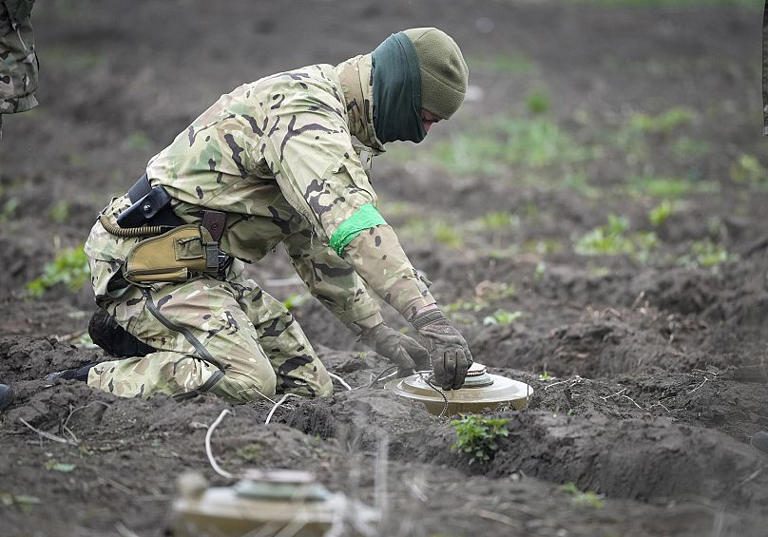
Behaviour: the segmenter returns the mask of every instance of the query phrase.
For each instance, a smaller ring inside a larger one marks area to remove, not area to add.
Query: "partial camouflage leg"
[[[294,393],[294,394],[311,397],[332,395],[333,391],[332,380],[300,326],[293,316],[282,303],[261,289],[255,281],[238,277],[231,283],[239,294],[239,302],[251,320],[257,332],[260,345],[268,357],[277,376],[277,393]]]
[[[158,350],[146,356],[100,363],[93,367],[88,378],[89,385],[125,397],[141,396],[146,397],[159,393],[177,396],[209,390],[234,402],[246,402],[275,395],[275,372],[257,342],[258,334],[246,314],[235,299],[233,290],[227,283],[210,278],[203,278],[180,284],[168,284],[155,291],[144,291],[135,287],[120,302],[106,303],[106,309],[126,331]]]

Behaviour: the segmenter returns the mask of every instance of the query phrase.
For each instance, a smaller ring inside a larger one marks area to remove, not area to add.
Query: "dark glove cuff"
[[[415,329],[419,330],[433,323],[441,320],[445,320],[445,317],[442,312],[438,309],[434,309],[418,316],[413,319],[412,324]]]

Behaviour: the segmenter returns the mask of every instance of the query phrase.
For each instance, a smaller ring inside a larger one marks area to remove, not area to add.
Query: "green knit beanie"
[[[444,32],[436,28],[429,27],[408,29],[403,31],[413,44],[416,50],[420,65],[422,92],[421,99],[423,108],[443,119],[449,119],[460,106],[464,99],[468,83],[468,67],[456,42]]]

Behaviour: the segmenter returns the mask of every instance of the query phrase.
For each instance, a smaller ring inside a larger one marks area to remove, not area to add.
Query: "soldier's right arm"
[[[363,281],[351,265],[342,259],[331,249],[307,231],[293,234],[286,239],[285,245],[294,267],[313,295],[340,320],[349,327],[358,331],[373,327],[383,322],[379,307],[374,298],[369,294]]]
[[[353,147],[341,99],[326,91],[319,91],[311,87],[302,91],[287,92],[274,96],[275,106],[270,123],[276,126],[265,137],[263,153],[286,199],[313,227],[319,240],[332,247],[337,254],[350,264],[371,288],[409,320],[422,308],[435,302],[402,249],[393,229],[386,223],[376,209],[376,197]]]

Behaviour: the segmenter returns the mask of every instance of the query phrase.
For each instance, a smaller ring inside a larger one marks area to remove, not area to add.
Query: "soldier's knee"
[[[244,403],[272,398],[276,392],[276,376],[274,372],[271,368],[259,368],[261,369],[253,374],[226,373],[212,390],[215,393],[235,402]]]
[[[329,385],[323,385],[318,391],[318,396],[321,397],[327,397],[332,395],[334,391],[333,388],[332,384],[327,384]]]
[[[334,391],[333,383],[330,377],[326,373],[321,379],[318,384],[318,388],[316,390],[318,396],[322,397],[326,397],[332,395]]]

